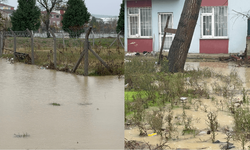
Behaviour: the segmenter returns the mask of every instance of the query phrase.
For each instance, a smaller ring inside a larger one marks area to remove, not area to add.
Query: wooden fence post
[[[14,54],[16,51],[16,34],[10,29],[14,37],[14,47],[13,45],[14,49],[13,47]],[[14,57],[15,59],[15,54]]]
[[[88,62],[86,63],[85,64],[86,58],[85,54],[87,53],[88,55],[88,37],[91,31],[92,27],[90,26],[88,30],[86,32],[85,38],[84,49],[80,56],[80,57],[77,62],[72,71],[74,73],[78,67],[83,57],[85,57],[84,66],[84,75],[86,75],[87,74],[88,76],[88,71],[86,67],[87,66],[88,68],[87,64],[88,66]],[[88,58],[87,59],[88,61]],[[86,69],[86,72],[85,70]]]
[[[31,30],[30,32],[29,29],[26,29],[29,34],[30,34],[31,38],[31,53],[32,51],[31,58],[32,63],[34,66],[34,42],[33,31]]]
[[[49,30],[53,37],[54,43],[54,58],[53,56],[54,60],[54,67],[56,70],[56,37],[54,33],[50,28]]]
[[[1,58],[3,53],[2,48],[3,43],[2,40],[3,40],[2,35],[3,35],[1,30],[0,35],[0,56]]]

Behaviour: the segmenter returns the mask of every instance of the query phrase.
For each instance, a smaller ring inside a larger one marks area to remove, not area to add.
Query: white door
[[[159,50],[160,50],[162,43],[162,41],[164,33],[164,29],[166,25],[168,15],[169,17],[170,15],[169,25],[168,23],[168,28],[173,28],[173,13],[159,13]],[[165,41],[164,43],[163,50],[169,50],[173,40],[174,36],[174,34],[170,33],[166,33]]]

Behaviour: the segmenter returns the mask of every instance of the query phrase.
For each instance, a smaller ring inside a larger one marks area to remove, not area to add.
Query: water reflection
[[[0,149],[12,148],[39,148],[62,149],[70,148],[83,149],[94,148],[98,149],[102,148],[123,149],[124,140],[123,123],[124,122],[123,115],[124,109],[123,105],[124,101],[124,83],[123,79],[119,79],[115,76],[101,77],[89,77],[77,76],[72,74],[50,70],[39,69],[35,66],[16,63],[12,65],[0,58]],[[13,134],[22,134],[26,132],[31,136],[27,138],[15,138]],[[61,104],[61,106],[48,105],[53,102]],[[91,105],[78,105],[81,103],[91,103]]]

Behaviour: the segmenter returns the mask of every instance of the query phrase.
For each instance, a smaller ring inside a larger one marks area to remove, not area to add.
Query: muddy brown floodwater
[[[225,144],[226,143],[212,144],[211,135],[207,135],[206,133],[208,130],[208,126],[206,122],[207,118],[207,114],[204,110],[204,106],[207,106],[207,111],[214,111],[218,110],[219,105],[218,101],[225,100],[222,96],[218,96],[214,95],[215,101],[211,101],[211,99],[204,99],[206,98],[201,99],[202,103],[198,111],[194,110],[193,105],[192,108],[186,111],[187,116],[192,116],[193,119],[192,126],[193,127],[198,130],[199,135],[192,134],[186,135],[182,135],[182,131],[184,128],[184,126],[178,126],[173,139],[168,141],[167,145],[174,149],[180,148],[181,149],[220,149],[221,144]],[[223,73],[221,74],[227,75],[233,70],[237,71],[238,74],[243,82],[243,85],[247,91],[250,89],[250,68],[240,67],[235,67],[238,66],[234,63],[210,62],[188,62],[185,67],[190,69],[195,68],[202,68],[207,67],[213,70],[218,73]],[[159,135],[150,137],[140,137],[138,128],[134,127],[129,128],[124,130],[126,140],[134,140],[143,142],[147,142],[153,145],[160,144],[161,138]],[[218,111],[218,120],[220,129],[224,127],[228,127],[229,129],[233,129],[233,118],[231,114],[227,111]],[[216,132],[216,139],[222,142],[226,142],[226,137],[225,133],[221,132]],[[181,108],[173,109],[174,118],[177,116],[181,116],[183,112]],[[231,138],[230,142],[233,143],[236,149],[240,149],[242,148],[239,142],[235,141],[234,142]],[[148,134],[153,133],[153,130],[148,130]],[[242,98],[242,94],[235,96]],[[249,141],[246,146],[250,145]]]
[[[4,59],[0,59],[0,149],[123,149],[124,145],[124,79],[120,79],[116,76],[96,77],[90,77],[78,76],[73,74],[44,69],[40,69],[36,66],[28,65],[19,63],[11,64]],[[61,106],[54,106],[50,103],[57,103]],[[18,137],[23,135],[30,135],[26,137]]]

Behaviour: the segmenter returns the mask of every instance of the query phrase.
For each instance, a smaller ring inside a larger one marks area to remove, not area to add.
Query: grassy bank
[[[90,51],[89,54],[89,75],[120,75],[124,74],[124,49],[114,44],[110,47],[109,46],[114,40],[114,38],[103,38],[99,39],[95,39],[95,46],[92,45],[92,38],[90,41],[91,47],[107,64],[111,69],[114,73],[110,73]],[[69,72],[71,71],[78,60],[82,51],[84,47],[84,39],[65,39],[65,47],[63,47],[63,40],[58,38],[56,44],[57,50],[57,70]],[[53,69],[53,38],[34,38],[34,49],[35,55],[34,59],[35,61],[35,65],[47,67],[47,66]],[[31,56],[30,38],[17,37],[17,52],[27,53]],[[5,48],[8,48],[4,52],[3,57],[13,57],[12,51],[8,51],[13,49],[13,38],[8,37],[5,42]],[[84,62],[83,60],[79,66],[76,72],[78,74],[83,74]]]

